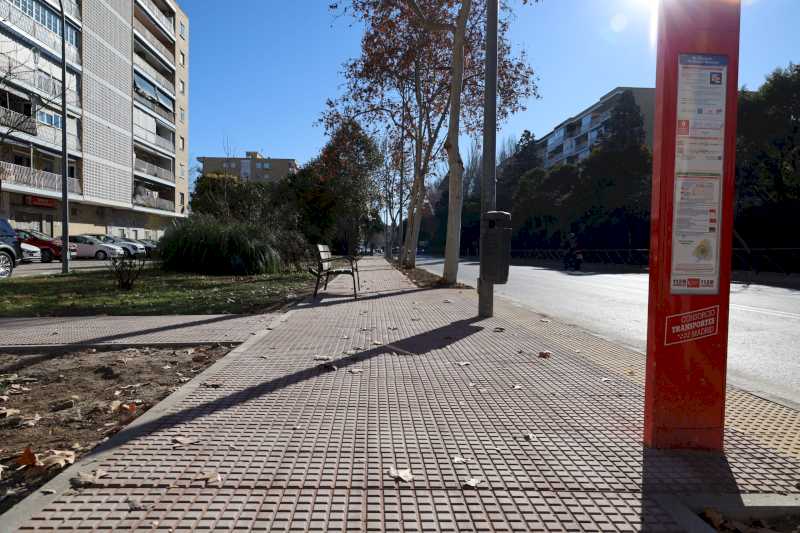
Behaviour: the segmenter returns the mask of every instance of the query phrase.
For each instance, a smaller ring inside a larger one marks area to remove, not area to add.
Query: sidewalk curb
[[[128,431],[156,420],[167,413],[171,408],[197,390],[206,379],[231,364],[235,364],[244,352],[269,334],[277,322],[285,322],[288,313],[276,315],[263,330],[237,346],[233,350],[197,375],[193,379],[165,398],[105,442],[100,444],[86,455],[15,505],[0,517],[6,532],[19,531],[20,527],[38,511],[60,497],[68,490],[72,490],[70,480],[80,471],[88,470],[111,455],[119,444],[126,442],[125,436]],[[51,494],[43,494],[45,490],[55,491]],[[286,305],[287,309],[292,305]]]

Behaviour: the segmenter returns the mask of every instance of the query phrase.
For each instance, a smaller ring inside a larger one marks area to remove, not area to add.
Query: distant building
[[[202,175],[209,175],[233,176],[245,180],[266,182],[282,179],[298,171],[296,159],[280,159],[265,157],[255,151],[249,151],[244,158],[234,157],[199,157],[198,161],[202,164]]]
[[[63,0],[67,23],[62,26],[59,0],[0,0],[0,153],[0,216],[8,217],[16,228],[39,230],[50,235],[61,236],[61,134],[66,128],[68,152],[67,173],[71,233],[105,233],[136,238],[158,238],[173,220],[185,217],[188,197],[189,20],[175,0]],[[61,76],[61,35],[66,37],[66,81]],[[61,116],[61,94],[66,93],[67,107],[66,121]]]
[[[596,144],[604,132],[614,106],[621,95],[626,91],[631,91],[643,117],[647,145],[652,152],[655,97],[655,90],[651,88],[618,87],[601,97],[599,101],[572,117],[562,122],[550,132],[536,142],[537,151],[545,169],[558,164],[575,164],[589,156],[592,146]]]

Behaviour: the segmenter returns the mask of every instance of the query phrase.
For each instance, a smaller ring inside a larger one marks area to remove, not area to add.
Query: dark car
[[[61,239],[55,239],[45,234],[35,230],[27,230],[17,229],[16,234],[21,241],[37,247],[41,249],[41,262],[48,263],[55,259],[61,259],[62,247]],[[70,258],[74,258],[77,254],[77,246],[73,243],[69,243]]]
[[[21,260],[23,255],[20,241],[7,219],[0,218],[0,279],[4,279],[10,277],[15,267]]]
[[[156,243],[150,240],[146,239],[128,239],[136,243],[138,243],[145,247],[146,258],[152,258],[155,251],[157,247]]]

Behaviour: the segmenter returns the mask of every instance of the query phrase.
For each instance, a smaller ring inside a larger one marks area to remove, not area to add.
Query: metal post
[[[489,0],[487,4],[485,93],[484,114],[483,153],[483,178],[481,186],[481,225],[479,254],[480,260],[480,276],[478,280],[479,306],[478,313],[480,317],[493,317],[493,284],[483,280],[484,265],[484,253],[485,213],[496,209],[496,165],[495,161],[496,143],[496,98],[497,76],[497,38],[498,16],[498,0]]]
[[[59,0],[61,15],[61,62],[62,84],[61,98],[62,132],[62,196],[61,200],[62,208],[62,248],[61,252],[62,270],[63,275],[69,273],[69,265],[70,261],[69,252],[69,210],[68,187],[68,157],[67,134],[67,85],[66,62],[66,18],[63,4],[63,0]]]

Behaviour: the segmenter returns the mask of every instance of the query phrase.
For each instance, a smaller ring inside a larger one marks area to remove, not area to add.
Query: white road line
[[[738,304],[731,304],[730,307],[734,309],[751,312],[764,314],[779,317],[800,320],[800,314],[793,313],[773,310],[762,308],[746,306]]]

